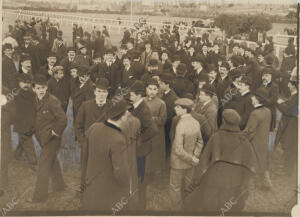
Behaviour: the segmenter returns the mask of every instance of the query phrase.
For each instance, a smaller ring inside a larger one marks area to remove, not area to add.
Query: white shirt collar
[[[291,95],[293,95],[297,94],[297,90],[293,90],[295,91],[291,92]]]
[[[27,70],[22,67],[22,71],[26,74],[28,74],[29,70]]]
[[[102,102],[98,101],[96,100],[98,99],[95,100],[97,105],[100,106],[104,106],[102,105],[106,104],[106,99],[103,101]]]
[[[197,74],[200,74],[201,70],[202,72],[203,67],[201,65],[196,71]]]
[[[261,105],[263,104],[258,104],[254,106],[255,108],[263,106]]]
[[[242,92],[241,91],[241,96],[243,96],[250,92],[250,90],[246,90]]]
[[[168,90],[164,92],[165,95],[169,93],[171,90],[171,89]]]
[[[203,107],[212,101],[210,100],[207,101],[203,103]]]
[[[141,104],[144,98],[141,98],[141,99],[134,103],[133,102],[133,107],[136,108]]]

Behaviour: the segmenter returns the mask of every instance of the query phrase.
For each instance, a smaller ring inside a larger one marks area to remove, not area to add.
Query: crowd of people
[[[160,29],[145,25],[138,29],[126,29],[119,45],[113,45],[107,27],[99,30],[95,27],[90,33],[74,23],[72,46],[66,46],[60,25],[34,18],[29,22],[18,20],[10,26],[2,45],[2,95],[13,93],[14,97],[8,98],[2,107],[1,168],[1,186],[5,191],[10,183],[8,179],[11,145],[10,124],[19,137],[19,142],[13,158],[25,161],[36,173],[37,177],[31,203],[47,202],[50,178],[53,191],[64,191],[67,187],[56,155],[61,145],[61,136],[67,124],[67,109],[71,100],[73,107],[74,129],[77,142],[81,149],[81,175],[80,186],[82,209],[93,211],[110,211],[123,198],[128,198],[122,211],[131,210],[145,210],[147,201],[147,185],[162,173],[170,173],[169,186],[172,209],[192,211],[219,211],[230,198],[237,196],[246,189],[251,177],[255,179],[256,187],[266,191],[271,190],[273,186],[270,176],[269,160],[277,146],[283,149],[285,175],[290,176],[296,172],[297,155],[298,101],[298,77],[296,63],[296,52],[291,40],[285,49],[281,63],[274,54],[272,37],[267,37],[264,43],[258,43],[255,49],[220,38],[212,39],[210,32],[199,36],[192,28],[184,32],[180,27],[167,25]],[[248,195],[244,194],[230,211],[242,211]],[[35,135],[42,149],[40,157],[36,155],[31,135]]]

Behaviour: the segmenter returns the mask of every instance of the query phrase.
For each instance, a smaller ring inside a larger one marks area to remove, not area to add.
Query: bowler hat
[[[102,89],[106,90],[109,89],[109,81],[105,78],[101,78],[97,80],[96,83],[96,88]]]
[[[200,91],[202,91],[209,94],[216,95],[215,93],[215,89],[213,85],[209,84],[204,84],[202,88],[200,88]]]
[[[265,61],[267,65],[272,65],[274,61],[274,57],[270,55],[268,55],[265,57]]]
[[[188,98],[180,98],[175,101],[175,105],[177,105],[190,108],[191,110],[194,104],[193,100],[192,100]]]
[[[157,66],[158,65],[158,61],[155,59],[150,59],[149,62],[149,66]]]
[[[173,62],[177,61],[181,61],[181,59],[179,55],[174,55],[172,59]]]
[[[160,80],[168,84],[171,84],[173,82],[173,78],[175,78],[169,73],[162,73],[160,76]]]
[[[269,67],[265,67],[262,72],[262,75],[266,74],[270,74],[273,75],[274,71],[273,68]]]
[[[233,55],[230,60],[234,67],[236,67],[244,64],[244,61],[242,57],[241,56]]]
[[[230,70],[230,77],[234,80],[242,75],[242,70],[240,68],[236,68],[232,70]]]
[[[269,98],[267,90],[266,90],[263,88],[258,88],[253,94],[256,96],[261,97],[259,98],[263,99],[264,102],[267,102]]]
[[[130,92],[144,92],[145,90],[145,86],[143,82],[139,80],[138,80],[134,82],[129,89]]]
[[[95,54],[94,52],[93,59],[101,58],[101,56],[102,58],[101,53],[97,52]]]
[[[236,125],[238,126],[240,122],[241,119],[239,114],[238,113],[238,112],[233,109],[225,109],[222,114],[223,119],[225,120],[226,124],[232,125]]]
[[[152,85],[156,85],[158,88],[159,85],[157,80],[153,78],[151,78],[147,80],[146,83],[147,86]]]
[[[106,49],[104,53],[107,54],[114,54],[114,53],[113,49]]]
[[[78,76],[82,76],[90,74],[89,73],[89,68],[86,66],[79,66],[78,71]]]
[[[187,71],[186,64],[182,63],[180,63],[177,68],[177,74],[182,75],[184,75],[186,72]]]
[[[56,53],[55,53],[51,51],[50,51],[47,56],[48,57],[57,57]]]
[[[287,47],[286,47],[284,52],[288,55],[295,55],[295,49],[293,47],[289,46]]]
[[[70,68],[70,70],[75,68],[79,68],[79,64],[76,62],[72,62],[70,65],[69,70]]]
[[[212,71],[215,71],[216,69],[215,65],[213,64],[208,64],[207,67],[207,71],[208,73]]]
[[[252,81],[251,77],[247,76],[243,76],[241,80],[241,82],[247,85],[251,86],[252,85]]]
[[[20,61],[21,62],[25,62],[23,61],[31,60],[30,56],[27,54],[23,54],[22,56],[21,54]]]
[[[225,67],[228,71],[230,68],[230,67],[227,61],[223,61],[220,67]]]
[[[108,118],[112,118],[116,117],[121,114],[128,110],[130,107],[124,99],[118,99],[116,100],[112,100],[112,104],[111,102],[110,107],[107,112],[106,117]]]
[[[67,52],[74,51],[75,53],[75,48],[70,46],[70,47],[67,48]]]
[[[17,78],[19,82],[20,81],[27,83],[32,83],[33,79],[32,75],[30,74],[20,73],[22,74],[19,74]]]
[[[47,80],[46,76],[45,76],[41,74],[37,74],[34,78],[33,81],[34,84],[43,85],[47,85]]]
[[[6,43],[2,46],[2,50],[5,51],[7,49],[13,49],[12,44],[8,43]]]

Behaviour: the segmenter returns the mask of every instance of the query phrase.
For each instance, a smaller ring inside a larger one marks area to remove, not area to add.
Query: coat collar
[[[111,123],[110,123],[107,121],[105,121],[104,124],[109,127],[118,131],[121,132],[121,129],[115,125]]]
[[[220,130],[222,130],[232,132],[239,132],[241,131],[238,125],[231,125],[226,123],[222,123],[222,126],[221,124]]]

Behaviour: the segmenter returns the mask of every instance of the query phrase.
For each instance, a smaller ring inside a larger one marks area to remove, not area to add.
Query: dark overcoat
[[[117,203],[121,201],[123,197],[128,199],[130,191],[128,161],[127,147],[126,138],[119,128],[107,122],[103,123],[96,123],[91,126],[87,132],[86,139],[88,150],[88,159],[87,170],[86,185],[83,196],[83,205],[85,210],[104,211],[112,212],[112,209],[115,208]]]
[[[237,202],[230,211],[239,211],[243,209],[247,195],[247,190],[245,187],[247,184],[249,179],[249,175],[256,172],[258,167],[255,151],[247,138],[240,131],[238,127],[233,128],[222,125],[221,129],[216,132],[210,139],[207,145],[200,156],[200,161],[195,170],[195,175],[194,182],[197,187],[185,199],[184,203],[186,211],[210,211],[221,212],[221,208],[225,208],[225,203],[232,200]]]

